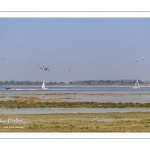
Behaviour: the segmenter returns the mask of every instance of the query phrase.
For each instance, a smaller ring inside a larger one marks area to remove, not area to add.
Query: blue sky
[[[150,73],[149,69],[150,59],[150,18],[0,18],[0,66],[1,72],[0,77],[0,81],[8,81],[12,80],[19,81],[43,81],[44,79],[48,82],[65,82],[83,80],[107,80],[130,79],[140,79],[144,81],[150,80]],[[43,66],[48,66],[51,71],[45,71],[39,68]],[[144,62],[142,59],[143,55],[145,58]],[[136,58],[137,63],[133,62]],[[69,68],[71,71],[68,72]],[[28,62],[33,60],[33,62]]]

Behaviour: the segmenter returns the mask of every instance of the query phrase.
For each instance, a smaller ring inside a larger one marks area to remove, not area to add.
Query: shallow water
[[[50,87],[50,90],[42,90],[41,87],[31,87],[33,86],[25,87],[16,87],[16,90],[6,90],[4,86],[3,88],[2,85],[0,88],[0,92],[7,93],[24,93],[28,92],[29,93],[33,92],[44,93],[67,93],[65,92],[69,93],[76,92],[74,93],[78,92],[82,93],[83,92],[89,92],[93,93],[98,92],[111,92],[109,93],[114,92],[112,93],[117,92],[150,92],[150,87],[142,87],[139,89],[134,89],[131,87],[108,87],[92,86],[86,86],[82,87],[80,86],[76,87],[78,86],[70,87],[72,86],[68,87],[64,86],[60,87]]]
[[[50,90],[41,90],[41,87],[20,87],[16,88],[19,90],[6,90],[5,87],[0,87],[0,101],[6,101],[11,99],[12,101],[14,98],[14,96],[26,97],[30,97],[32,96],[40,98],[42,98],[50,100],[54,98],[59,98],[62,100],[60,101],[66,102],[75,101],[75,102],[79,101],[106,102],[112,102],[116,103],[120,102],[125,103],[129,102],[136,103],[150,103],[150,87],[143,87],[139,89],[133,89],[130,87],[50,87]],[[104,95],[100,95],[103,94],[104,92]]]
[[[150,108],[31,108],[21,109],[23,108],[19,109],[2,109],[2,107],[0,110],[0,114],[48,114],[65,113],[99,113],[116,112],[121,112],[119,113],[128,112],[150,112]]]

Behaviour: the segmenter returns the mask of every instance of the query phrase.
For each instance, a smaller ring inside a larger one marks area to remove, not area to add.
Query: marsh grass
[[[64,97],[61,99],[72,99],[74,98],[68,97]]]
[[[19,96],[11,96],[11,98],[22,98]]]
[[[146,112],[135,112],[132,113],[112,113],[94,114],[90,113],[88,114],[84,113],[68,114],[42,114],[32,115],[34,114],[28,115],[0,115],[1,120],[2,119],[9,118],[22,118],[26,120],[26,122],[24,123],[9,123],[11,124],[4,123],[0,123],[0,131],[3,132],[150,132],[150,113]],[[105,118],[116,119],[104,122],[106,121],[99,122],[101,121],[91,120],[93,118],[97,118],[97,119],[101,118]],[[8,126],[9,125],[10,127],[15,126],[23,126],[23,128],[4,128],[4,126]],[[68,120],[59,120],[59,118],[71,118]],[[58,117],[58,120],[53,119]],[[80,118],[77,121],[76,118]],[[132,120],[128,119],[129,118],[134,119]],[[122,120],[126,118],[127,120]]]
[[[0,96],[0,98],[6,98],[6,96]]]
[[[81,107],[90,108],[150,108],[150,103],[143,103],[145,104],[139,103],[124,103],[118,102],[120,103],[106,102],[86,102],[88,101],[82,102],[61,102],[61,99],[59,98],[52,98],[51,100],[34,97],[23,97],[21,98],[19,97],[13,100],[4,101],[0,101],[0,108],[83,108]]]

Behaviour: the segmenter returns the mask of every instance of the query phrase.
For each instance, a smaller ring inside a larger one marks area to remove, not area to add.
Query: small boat
[[[11,90],[16,90],[15,87],[11,87],[13,88],[6,88],[4,89]]]
[[[138,80],[137,79],[134,87],[131,88],[135,89],[140,88]]]
[[[49,90],[49,88],[46,88],[45,85],[45,81],[44,79],[42,86],[42,90]]]

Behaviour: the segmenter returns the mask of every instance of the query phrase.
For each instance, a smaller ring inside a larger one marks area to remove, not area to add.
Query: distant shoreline
[[[135,85],[120,85],[122,86],[116,85],[71,85],[67,84],[69,85],[49,85],[46,87],[50,87],[48,88],[53,87],[103,87],[101,88],[106,87],[117,87],[115,88],[119,87],[118,88],[124,87],[122,88],[127,87],[131,88]],[[40,89],[41,85],[0,85],[0,88],[13,87],[39,87]],[[150,87],[150,85],[140,85],[140,87]]]

